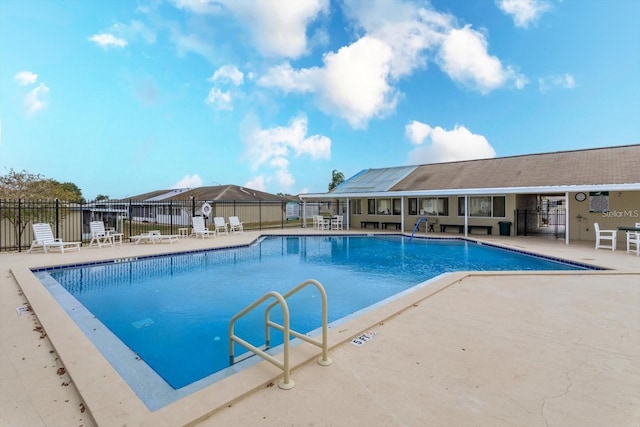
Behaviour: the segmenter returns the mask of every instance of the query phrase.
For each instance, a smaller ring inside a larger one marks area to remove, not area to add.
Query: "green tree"
[[[55,221],[55,211],[51,209],[44,209],[41,202],[46,201],[59,200],[60,204],[80,203],[85,202],[80,190],[74,183],[61,183],[55,180],[46,178],[39,174],[33,174],[26,171],[17,172],[11,169],[8,174],[0,176],[0,206],[1,218],[8,220],[13,225],[15,242],[18,242],[25,228],[32,222],[46,222],[51,223]]]
[[[110,199],[108,195],[106,195],[100,194],[96,196],[95,200],[96,202],[101,201],[108,201]]]
[[[331,191],[334,189],[343,182],[344,182],[345,178],[343,173],[338,171],[334,169],[332,172],[332,176],[331,181],[328,186],[328,190]]]

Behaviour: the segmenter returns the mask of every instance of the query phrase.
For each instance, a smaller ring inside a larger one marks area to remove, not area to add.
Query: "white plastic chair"
[[[598,223],[594,223],[594,227],[596,238],[595,249],[610,249],[614,252],[616,250],[617,230],[601,230]],[[611,244],[602,244],[603,240],[604,242],[608,242]]]
[[[243,232],[243,223],[241,222],[237,216],[231,216],[229,217],[230,231],[234,233],[234,234]]]
[[[214,221],[215,231],[218,234],[228,234],[228,225],[225,221],[224,217],[214,217]]]
[[[100,248],[105,245],[113,246],[113,241],[106,231],[104,225],[103,221],[91,221],[90,224],[90,231],[92,239],[89,244],[89,248],[95,243]]]
[[[635,252],[637,256],[640,256],[640,232],[636,231],[630,231],[626,233],[626,253]],[[635,228],[640,230],[640,222],[635,222]]]
[[[626,232],[626,253],[636,252],[636,256],[640,256],[640,232]]]
[[[207,236],[215,236],[215,230],[210,230],[205,226],[204,217],[198,216],[192,218],[192,234],[196,234],[196,239],[200,235],[203,239]]]
[[[331,229],[334,230],[342,230],[343,228],[343,217],[340,215],[335,215],[331,220]]]
[[[46,223],[36,223],[31,225],[35,236],[28,253],[31,253],[34,248],[42,247],[44,252],[47,253],[49,248],[59,248],[63,254],[65,247],[74,247],[80,252],[80,248],[81,242],[66,242],[59,238],[54,237],[50,224]]]

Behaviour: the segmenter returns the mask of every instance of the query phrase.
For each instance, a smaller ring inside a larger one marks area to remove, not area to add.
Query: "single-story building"
[[[85,207],[85,223],[88,227],[89,221],[100,220],[118,230],[122,229],[122,222],[126,219],[134,222],[164,225],[189,225],[193,216],[220,217],[239,216],[244,222],[258,224],[280,223],[289,204],[299,205],[299,198],[292,196],[276,195],[236,185],[218,185],[204,187],[157,190],[121,199],[102,200],[89,203]]]
[[[436,233],[452,232],[466,235],[472,233],[511,235],[549,234],[565,240],[595,240],[594,223],[599,223],[601,229],[615,229],[619,227],[633,227],[640,222],[640,144],[632,145],[452,162],[364,170],[345,181],[329,193],[300,194],[304,203],[323,201],[326,205],[325,213],[343,215],[343,222],[350,228],[391,228],[409,232],[418,229]],[[619,232],[618,237],[619,243],[623,242],[625,233]]]

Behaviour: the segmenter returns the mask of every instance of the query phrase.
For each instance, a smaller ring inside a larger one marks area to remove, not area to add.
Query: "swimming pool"
[[[459,239],[410,239],[400,236],[288,236],[266,238],[252,246],[232,249],[203,251],[174,255],[59,269],[42,273],[41,280],[58,299],[65,299],[64,308],[126,379],[127,371],[144,370],[147,365],[174,389],[181,389],[186,394],[196,383],[228,366],[228,324],[230,317],[271,289],[284,293],[306,279],[315,278],[326,287],[329,300],[329,322],[336,321],[446,272],[485,270],[567,270],[581,267],[504,250]],[[309,333],[320,326],[319,296],[310,289],[290,299],[292,328]],[[262,311],[256,311],[255,316],[237,327],[239,334],[253,336],[258,346],[262,337]],[[149,385],[142,385],[144,392],[132,385],[138,394],[148,393]],[[113,348],[126,346],[133,350],[113,352]],[[144,363],[129,363],[140,358]],[[115,341],[111,333],[119,336]]]

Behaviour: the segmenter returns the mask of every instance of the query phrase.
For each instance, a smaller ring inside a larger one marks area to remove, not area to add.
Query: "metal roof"
[[[409,166],[405,167],[396,167],[380,169],[372,169],[364,170],[347,180],[333,190],[330,194],[339,194],[359,192],[368,192],[389,191],[395,185],[411,174],[416,168],[416,166]]]

